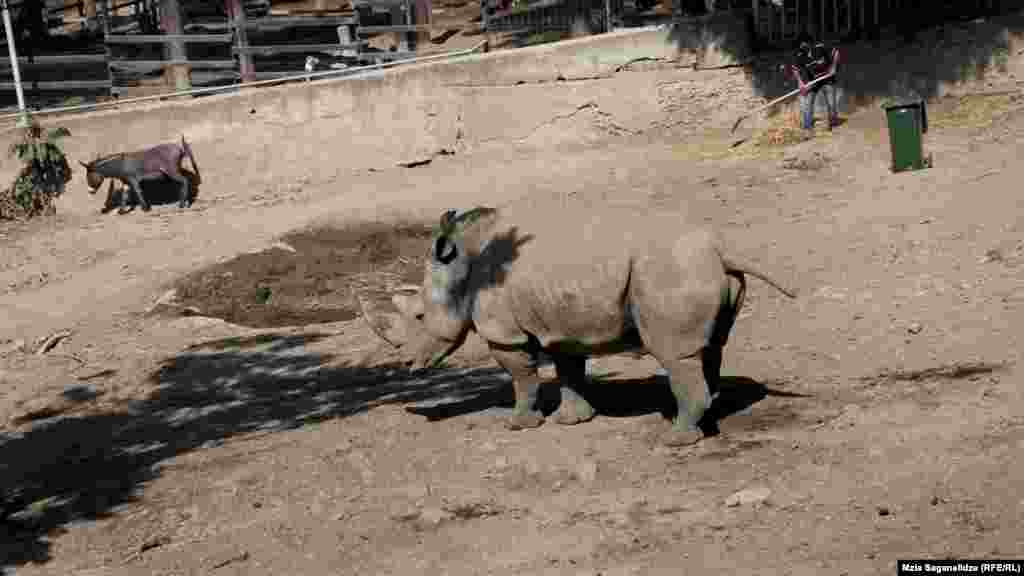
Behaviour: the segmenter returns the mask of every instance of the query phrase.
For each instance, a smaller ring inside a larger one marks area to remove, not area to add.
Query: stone
[[[748,505],[760,503],[766,501],[771,494],[771,490],[765,487],[759,487],[742,490],[733,494],[726,499],[725,504],[729,507],[737,507],[743,505]]]

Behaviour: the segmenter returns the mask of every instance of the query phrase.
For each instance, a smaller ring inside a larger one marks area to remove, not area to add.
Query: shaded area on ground
[[[244,254],[230,260],[190,273],[176,283],[177,299],[182,305],[197,308],[203,315],[220,318],[239,325],[261,328],[350,320],[359,316],[359,306],[353,291],[353,282],[360,279],[377,285],[378,292],[385,292],[392,284],[419,283],[422,278],[421,262],[429,242],[431,228],[421,224],[401,224],[363,223],[343,228],[326,227],[296,232],[283,237],[283,243],[258,253]]]
[[[910,10],[906,16],[876,32],[861,31],[832,44],[841,48],[842,59],[838,72],[838,85],[841,96],[841,106],[848,109],[878,99],[912,90],[927,99],[940,95],[942,85],[971,80],[983,80],[993,72],[1006,72],[1016,54],[1011,54],[1010,35],[1024,34],[1024,1],[1004,1],[989,9],[982,3],[967,2],[927,11]],[[698,67],[742,66],[757,93],[767,99],[776,98],[796,88],[795,81],[779,70],[779,63],[793,63],[790,47],[769,48],[752,46],[751,36],[742,18],[728,13],[685,19],[672,24],[669,40],[682,50],[695,50],[698,55]]]
[[[498,367],[408,371],[394,363],[371,366],[339,364],[329,355],[308,352],[307,348],[331,336],[324,333],[289,335],[271,333],[218,339],[200,343],[167,360],[151,376],[152,391],[146,399],[125,404],[103,412],[61,416],[60,412],[39,414],[34,426],[23,433],[0,436],[0,567],[47,562],[51,539],[63,533],[70,522],[109,517],[118,506],[137,500],[147,483],[159,476],[162,463],[193,450],[214,447],[237,435],[284,431],[326,420],[347,417],[385,404],[412,403],[406,410],[433,420],[509,407],[514,403],[510,378]],[[612,380],[603,374],[586,392],[599,414],[617,418],[659,412],[669,418],[674,414],[674,400],[664,377]],[[725,419],[769,396],[789,396],[748,378],[724,377],[710,416],[715,420]],[[557,381],[548,381],[540,398],[542,410],[550,415],[558,405]],[[775,418],[768,410],[765,423],[748,416],[741,427],[770,427],[795,421],[790,414]],[[96,398],[95,392],[74,388],[68,393],[82,403]]]
[[[497,367],[411,373],[394,364],[364,366],[347,364],[331,365],[331,356],[305,352],[302,348],[328,337],[325,333],[296,336],[261,335],[256,337],[228,339],[202,344],[168,360],[151,376],[152,393],[146,398],[108,411],[67,417],[45,414],[28,431],[0,436],[0,568],[48,561],[51,539],[63,533],[68,522],[108,517],[116,506],[136,500],[145,484],[159,475],[161,463],[187,452],[216,445],[240,434],[288,430],[325,420],[350,416],[384,404],[442,400],[463,401],[479,396],[490,396],[508,384]]]
[[[657,413],[669,420],[677,414],[676,400],[670,389],[668,377],[654,376],[643,378],[615,378],[616,374],[605,374],[591,379],[590,384],[580,391],[600,417],[627,418]],[[718,425],[731,416],[746,410],[767,397],[806,398],[810,396],[777,390],[747,377],[722,377],[719,388],[720,394],[714,401],[705,418],[706,431],[713,435],[719,433]],[[436,421],[478,412],[498,407],[508,409],[514,405],[514,394],[510,385],[458,401],[406,407],[406,411]],[[560,399],[559,384],[557,379],[543,383],[538,394],[538,409],[547,417],[557,410]],[[792,420],[792,415],[788,413],[786,418],[769,422],[759,422],[759,427]]]
[[[144,180],[140,184],[141,191],[147,202],[154,206],[177,204],[179,200],[179,188],[177,183],[168,177]],[[105,200],[100,212],[104,214],[119,208],[122,196],[128,192],[127,187],[119,181],[108,179],[96,192],[96,196],[105,195]],[[201,181],[192,171],[183,168],[182,173],[190,182],[190,189],[189,198],[194,203],[198,197]],[[127,194],[126,204],[133,209],[139,204],[133,194]]]

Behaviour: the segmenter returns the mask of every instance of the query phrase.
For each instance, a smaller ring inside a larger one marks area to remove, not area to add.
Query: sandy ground
[[[879,111],[856,114],[835,134],[785,148],[724,152],[727,143],[668,133],[618,138],[555,153],[507,152],[436,158],[429,166],[356,173],[344,182],[315,180],[230,188],[205,184],[192,210],[159,205],[150,214],[98,215],[101,201],[75,189],[62,201],[58,222],[0,228],[0,307],[6,320],[0,339],[0,485],[9,517],[0,527],[0,566],[26,575],[203,574],[678,574],[696,566],[721,573],[794,574],[890,574],[898,557],[1022,557],[1024,398],[1019,386],[1023,290],[1017,146],[1024,131],[1024,115],[1007,108],[989,125],[943,126],[939,107],[926,141],[936,165],[930,170],[892,175]],[[280,236],[312,224],[342,226],[397,218],[434,220],[444,209],[518,199],[592,206],[621,202],[712,221],[752,260],[798,287],[801,298],[791,302],[753,278],[746,307],[725,350],[721,435],[684,450],[659,445],[667,388],[650,359],[607,357],[590,363],[599,417],[584,425],[509,432],[500,421],[512,401],[509,382],[472,342],[448,370],[408,375],[358,318],[298,327],[248,328],[203,316],[145,315],[146,309],[182,275],[268,249]],[[43,356],[33,354],[36,341],[65,328],[72,334]]]

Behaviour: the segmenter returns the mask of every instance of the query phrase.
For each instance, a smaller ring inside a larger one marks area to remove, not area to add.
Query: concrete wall
[[[353,169],[389,166],[449,149],[465,152],[484,146],[517,144],[543,147],[577,139],[618,132],[636,132],[667,124],[693,124],[693,132],[719,124],[724,131],[736,114],[794,87],[776,69],[784,54],[762,56],[752,63],[736,27],[715,23],[730,33],[716,36],[713,28],[661,27],[633,30],[376,72],[359,77],[297,84],[43,120],[66,125],[74,135],[66,144],[72,161],[179,139],[184,133],[196,151],[205,186],[272,186],[273,182],[333,181]],[[917,86],[925,96],[936,96],[965,81],[967,69],[976,71],[995,59],[1002,59],[1002,80],[1011,81],[1023,62],[1020,52],[1024,18],[1018,15],[938,32],[914,45],[885,43],[847,48],[842,81],[849,104],[869,105],[888,94],[901,82]],[[645,73],[616,73],[655,59],[671,69]],[[15,171],[15,161],[5,158],[0,176],[9,183]],[[547,130],[585,117],[586,125],[576,130]],[[85,187],[78,164],[72,188]],[[11,135],[8,129],[0,143],[6,150]],[[726,68],[708,70],[715,61]],[[734,67],[737,60],[746,61],[746,67]]]
[[[73,161],[177,139],[183,134],[194,144],[202,171],[212,173],[225,161],[234,163],[247,158],[249,172],[284,174],[292,172],[388,165],[473,141],[507,133],[531,122],[530,114],[545,118],[558,103],[493,99],[481,88],[602,76],[634,59],[675,57],[676,53],[665,30],[654,30],[610,34],[559,43],[460,58],[450,62],[413,65],[354,77],[247,90],[240,93],[145,105],[127,105],[122,109],[44,119],[46,124],[57,122],[69,128],[74,136],[66,144]],[[14,161],[4,158],[3,173],[14,174]],[[8,129],[0,145],[6,146],[11,137]]]

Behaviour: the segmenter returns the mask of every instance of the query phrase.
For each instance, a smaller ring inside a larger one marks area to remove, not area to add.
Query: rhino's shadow
[[[594,408],[598,415],[606,417],[631,417],[659,413],[668,420],[676,416],[676,404],[667,377],[657,375],[645,378],[633,378],[611,379],[612,374],[593,380],[581,392]],[[744,411],[769,396],[799,397],[803,395],[773,389],[748,377],[721,377],[719,393],[701,424],[705,432],[712,435],[718,432],[717,423],[731,415]],[[514,393],[510,382],[507,386],[496,387],[471,397],[452,402],[425,407],[417,406],[406,407],[407,411],[434,421],[491,410],[495,408],[510,409],[514,404]],[[538,407],[545,416],[549,416],[557,409],[560,397],[557,380],[552,380],[543,384],[538,395]]]

